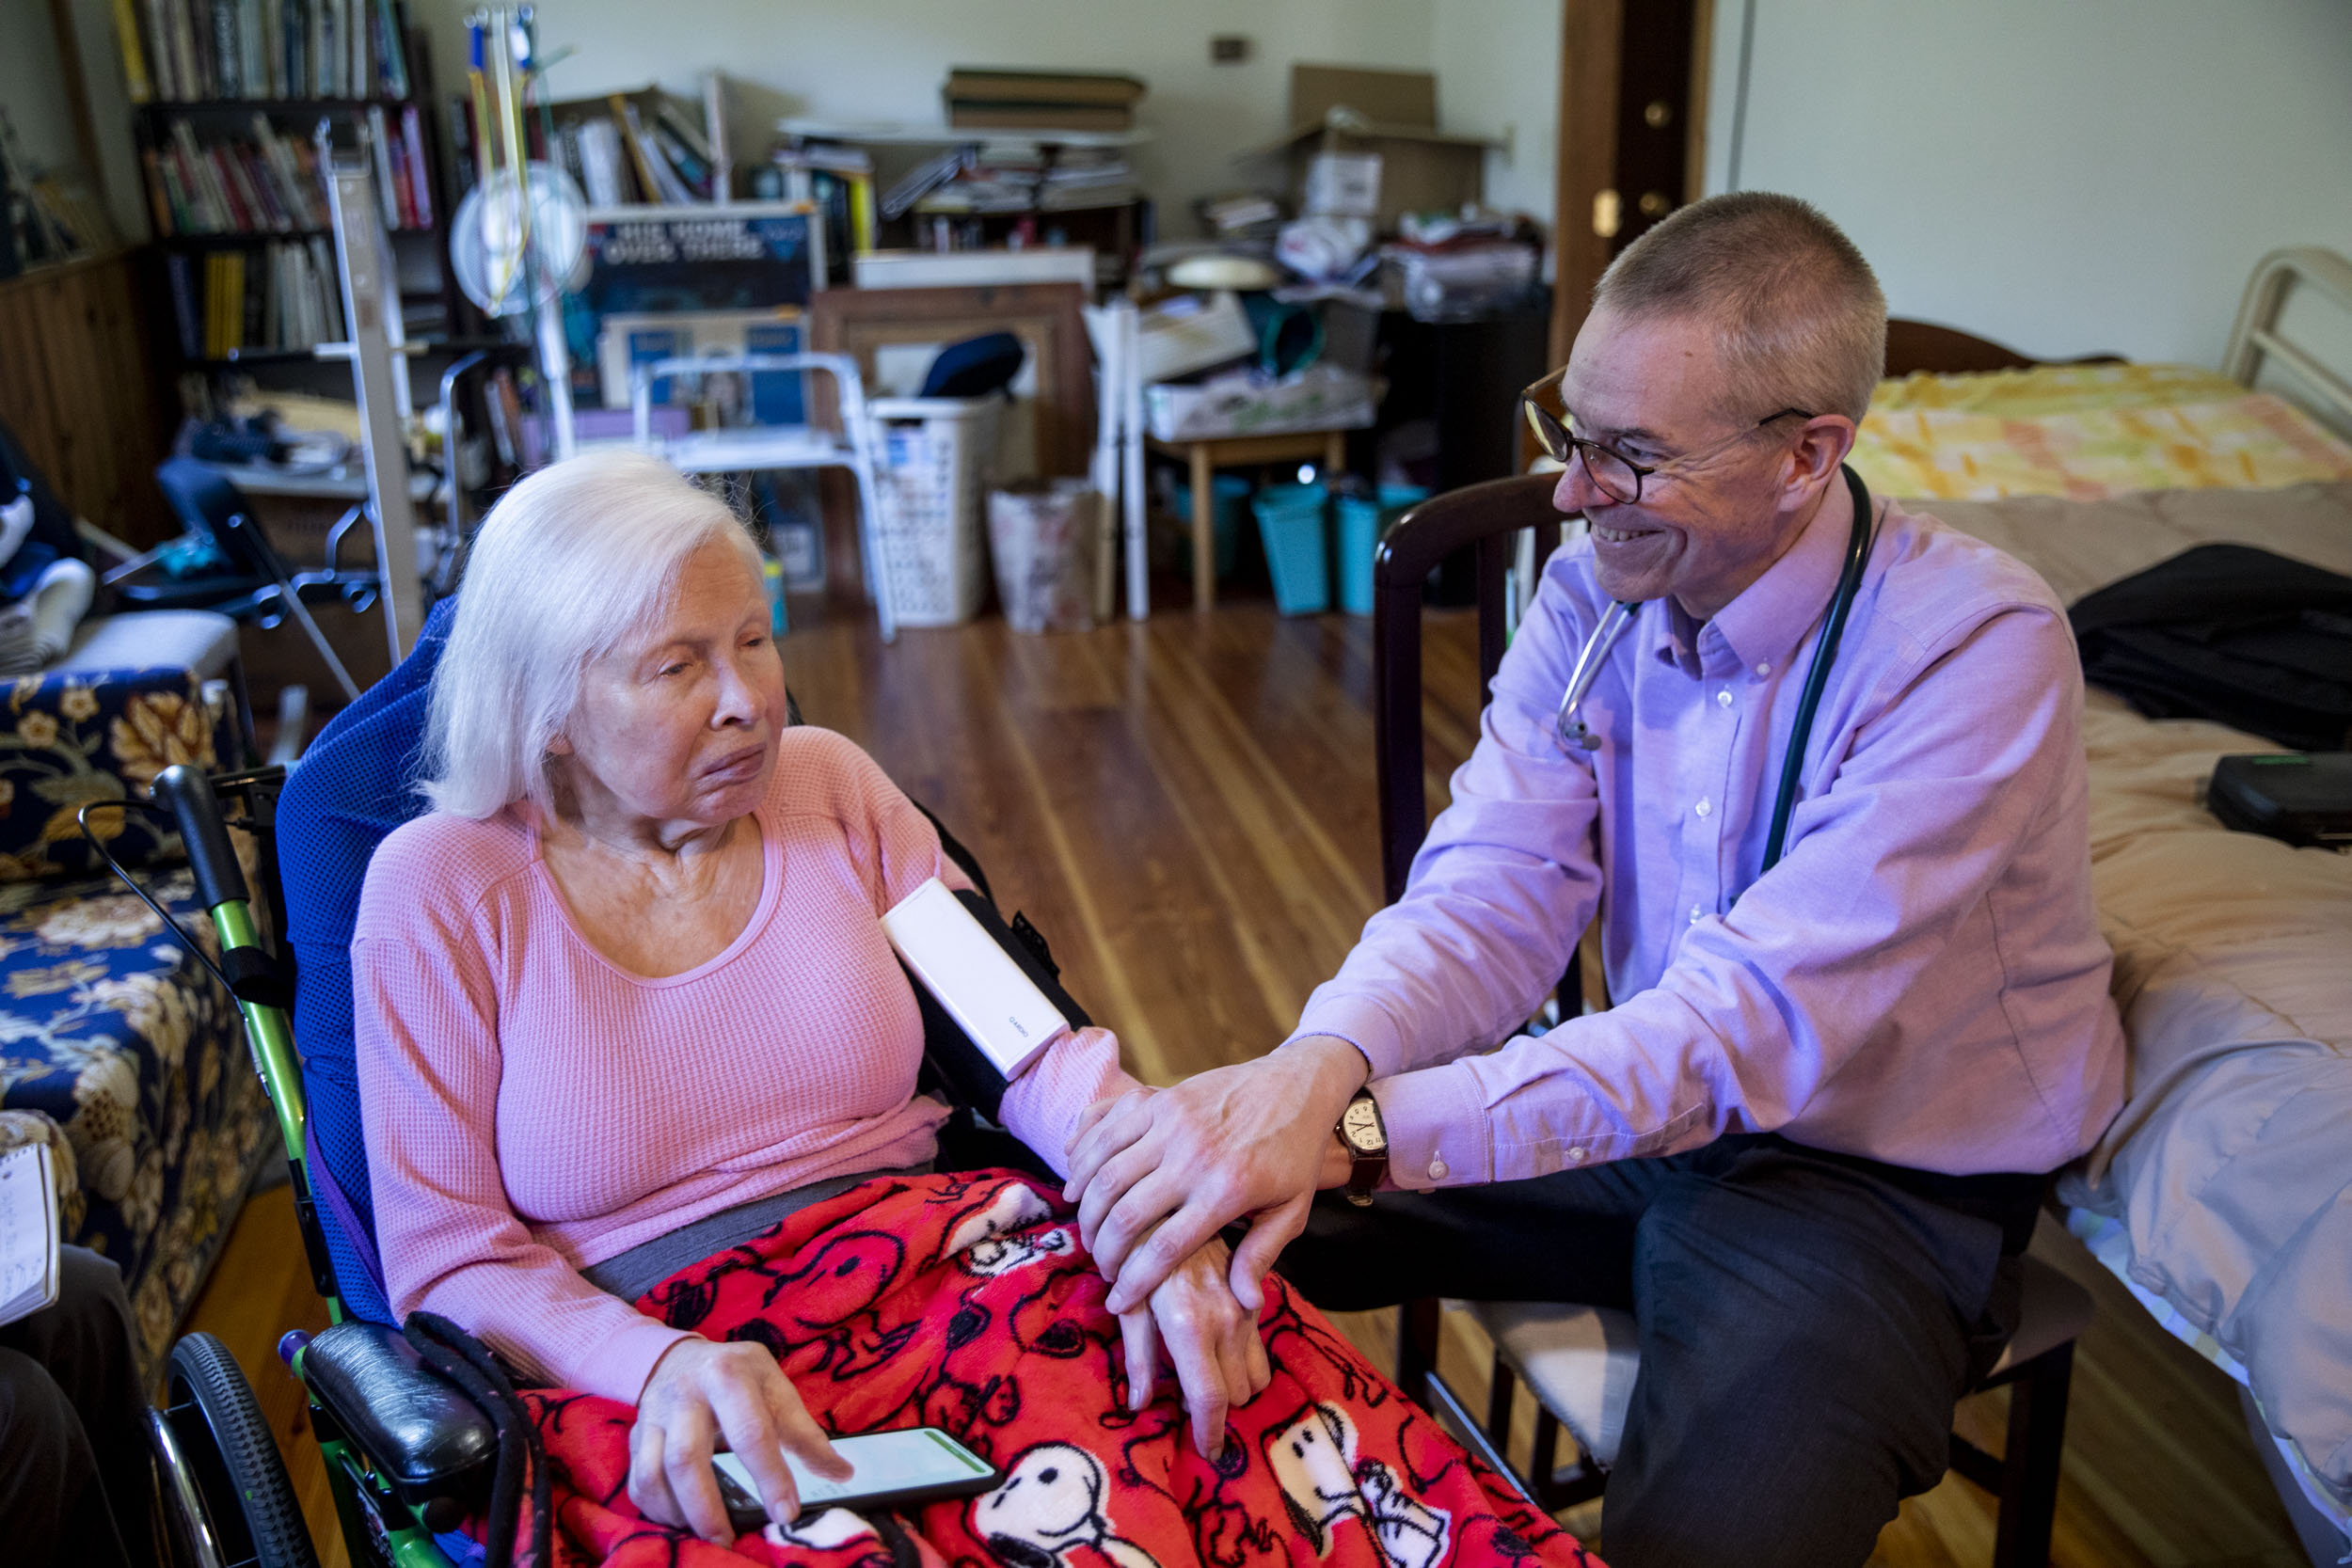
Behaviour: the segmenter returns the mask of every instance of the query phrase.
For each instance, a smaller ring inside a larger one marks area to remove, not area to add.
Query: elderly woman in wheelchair
[[[838,1462],[773,1356],[754,1342],[716,1343],[647,1319],[628,1304],[666,1276],[871,1175],[928,1169],[943,1108],[915,1093],[923,1022],[876,917],[930,878],[964,884],[927,819],[855,746],[829,731],[787,725],[785,684],[754,544],[723,505],[650,457],[612,453],[541,472],[517,486],[477,536],[429,711],[427,792],[437,810],[391,834],[370,866],[353,946],[359,1068],[379,1243],[394,1310],[432,1309],[460,1324],[535,1378],[637,1405],[628,1493],[647,1517],[733,1541],[709,1461],[719,1439],[743,1460],[778,1522],[796,1509],[785,1449],[823,1473]],[[1224,1414],[1265,1384],[1263,1347],[1225,1284],[1221,1243],[1123,1326],[1132,1387],[1150,1389],[1157,1338],[1174,1357],[1204,1453],[1221,1447]],[[1007,1128],[1055,1164],[1085,1106],[1130,1085],[1106,1031],[1069,1034],[1005,1092]]]
[[[1208,1245],[1144,1305],[1117,1318],[1052,1179],[1087,1112],[1131,1086],[1106,1031],[1067,1030],[1025,1071],[973,1097],[1023,1144],[1027,1172],[941,1157],[946,1109],[919,1089],[927,1006],[896,961],[880,917],[930,879],[970,885],[930,820],[846,738],[792,722],[755,552],[725,507],[649,457],[609,453],[561,464],[516,485],[476,535],[453,620],[438,611],[420,650],[430,686],[403,669],[324,734],[287,793],[289,889],[305,859],[294,823],[389,832],[369,863],[347,950],[374,1245],[285,1075],[282,1026],[241,992],[297,1160],[414,1340],[503,1416],[497,1443],[449,1391],[426,1387],[397,1334],[344,1323],[289,1357],[309,1386],[354,1553],[368,1534],[405,1563],[459,1523],[497,1557],[524,1513],[563,1561],[674,1561],[701,1543],[802,1568],[921,1560],[1071,1568],[1316,1559],[1374,1568],[1586,1560],[1573,1540],[1459,1449],[1275,1275],[1256,1313],[1232,1299],[1223,1243]],[[840,1473],[831,1436],[923,1425],[944,1429],[999,1472],[987,1494],[892,1511],[802,1513],[787,1456],[819,1478]],[[767,1528],[739,1532],[712,1471],[723,1448],[756,1484]],[[553,1506],[519,1509],[514,1470],[484,1512],[485,1452],[515,1453]],[[292,939],[311,985],[341,953],[296,896]],[[425,709],[421,817],[406,797],[401,707]],[[217,829],[190,834],[203,885],[235,883]],[[229,945],[250,940],[239,901],[205,895]],[[415,1513],[405,1529],[361,1522],[354,1497]],[[475,1338],[496,1355],[454,1366],[444,1324]],[[357,779],[342,816],[294,797]],[[1162,1355],[1173,1365],[1182,1401],[1156,1388]]]

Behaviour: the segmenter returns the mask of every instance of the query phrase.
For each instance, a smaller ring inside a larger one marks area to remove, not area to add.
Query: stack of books
[[[1137,199],[1141,194],[1125,157],[1111,149],[1060,148],[1041,184],[1038,205],[1044,212],[1125,205]]]
[[[956,67],[943,88],[949,126],[959,129],[1001,129],[1117,132],[1134,129],[1134,106],[1148,90],[1145,81],[1118,73],[1064,72]]]
[[[657,88],[553,105],[556,144],[541,152],[572,175],[592,206],[677,205],[712,201],[716,188],[712,150],[705,129],[684,106]]]
[[[342,337],[339,277],[326,239],[315,236],[306,240],[212,251],[199,256],[178,251],[167,257],[170,290],[182,352],[189,359],[224,360],[250,351],[301,350]]]
[[[114,0],[113,10],[130,98],[134,103],[248,99],[406,99],[410,82],[395,0]]]

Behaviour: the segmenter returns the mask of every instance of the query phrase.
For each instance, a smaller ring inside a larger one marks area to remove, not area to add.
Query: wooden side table
[[[1328,480],[1345,471],[1347,429],[1332,429],[1165,442],[1152,437],[1147,444],[1152,451],[1187,462],[1192,499],[1191,519],[1195,608],[1206,610],[1214,606],[1216,573],[1213,532],[1213,475],[1217,468],[1297,461],[1319,461]]]

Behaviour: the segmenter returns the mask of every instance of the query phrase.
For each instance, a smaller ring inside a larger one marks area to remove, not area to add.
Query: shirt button
[[[1766,677],[1771,673],[1772,668],[1770,661],[1761,661],[1756,665],[1755,670],[1757,677]]]
[[[1695,904],[1692,907],[1689,916],[1690,923],[1693,924],[1697,923],[1703,918],[1704,909],[1702,905]]]
[[[1717,696],[1717,700],[1720,706],[1727,708],[1733,705],[1733,695],[1728,689],[1719,689]]]
[[[1703,819],[1711,814],[1711,803],[1708,799],[1703,799],[1698,801],[1693,809],[1697,816]]]
[[[1428,1167],[1428,1175],[1432,1180],[1443,1180],[1450,1173],[1450,1168],[1441,1156],[1434,1156],[1430,1162]]]
[[[1587,1149],[1581,1146],[1572,1148],[1567,1151],[1566,1158],[1570,1164],[1581,1164],[1587,1158]]]

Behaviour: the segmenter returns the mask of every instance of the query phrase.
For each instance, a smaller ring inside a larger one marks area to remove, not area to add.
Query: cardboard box
[[[1483,198],[1485,154],[1499,144],[1487,138],[1447,135],[1438,128],[1436,77],[1430,72],[1382,71],[1300,63],[1293,66],[1290,106],[1291,130],[1279,141],[1242,156],[1286,160],[1290,174],[1290,195],[1305,208],[1314,157],[1326,153],[1376,154],[1380,161],[1376,211],[1371,214],[1381,230],[1393,230],[1402,214],[1416,211],[1452,211]]]

